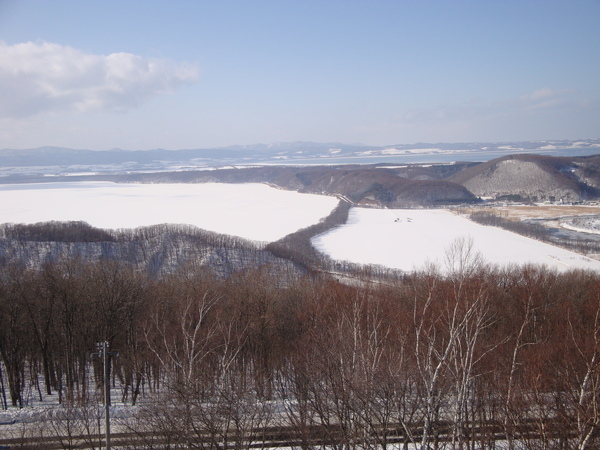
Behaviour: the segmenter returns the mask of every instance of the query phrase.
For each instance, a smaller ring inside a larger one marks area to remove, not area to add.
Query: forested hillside
[[[52,181],[111,181],[131,183],[264,183],[285,189],[308,193],[343,196],[357,205],[394,208],[439,206],[478,202],[482,197],[502,200],[575,202],[600,199],[600,155],[577,157],[558,157],[529,154],[506,155],[486,162],[461,162],[441,164],[405,164],[401,165],[381,164],[310,166],[267,165],[258,167],[203,169],[141,173],[107,173],[96,175],[53,176]],[[48,178],[43,176],[22,175],[4,178],[13,183],[48,182]]]
[[[67,258],[78,258],[83,262],[110,260],[122,262],[149,274],[157,276],[169,273],[186,264],[211,267],[216,273],[225,276],[243,268],[266,264],[290,265],[290,270],[293,265],[290,261],[278,258],[254,242],[226,235],[222,235],[182,225],[160,225],[132,230],[106,231],[92,228],[85,224],[77,223],[44,223],[33,225],[4,225],[0,230],[0,263],[4,267],[12,265],[38,268],[47,263]]]
[[[77,258],[84,262],[94,262],[104,260],[115,261],[129,265],[136,270],[158,277],[171,273],[183,266],[191,265],[208,268],[220,277],[226,277],[245,268],[272,265],[302,274],[312,271],[327,270],[333,263],[319,253],[310,244],[310,238],[346,221],[350,205],[342,200],[329,216],[318,223],[291,234],[280,240],[267,244],[212,232],[185,225],[166,224],[134,229],[106,230],[93,227],[83,222],[48,222],[33,224],[0,224],[0,269],[8,266],[38,268],[46,264],[66,258]]]
[[[341,284],[328,276],[301,276],[267,266],[239,271],[224,279],[208,269],[190,265],[158,279],[123,263],[104,260],[93,263],[67,257],[30,269],[5,267],[0,278],[0,306],[1,408],[47,402],[62,405],[38,413],[37,420],[2,426],[4,440],[16,436],[21,443],[37,437],[60,439],[66,447],[82,441],[94,448],[98,445],[99,401],[104,380],[99,359],[93,355],[96,343],[107,341],[112,351],[118,351],[110,378],[113,392],[124,405],[113,426],[130,433],[129,448],[189,448],[201,444],[217,448],[225,444],[242,448],[272,441],[274,436],[305,449],[326,443],[334,448],[389,448],[394,443],[453,448],[493,448],[498,440],[525,447],[596,448],[599,444],[600,355],[600,279],[597,274],[574,272],[561,275],[534,267],[487,270],[458,245],[449,254],[458,269],[446,277],[432,271],[413,274],[395,282],[371,283],[366,273],[362,283]]]
[[[359,205],[373,206],[402,207],[464,203],[475,202],[476,198],[464,187],[435,177],[426,178],[422,177],[406,178],[396,173],[396,169],[390,169],[383,167],[352,165],[343,166],[323,166],[301,167],[271,166],[249,168],[157,173],[151,174],[136,174],[121,178],[124,181],[149,182],[174,182],[195,183],[218,182],[236,183],[253,182],[267,183],[286,189],[317,194],[342,195]],[[446,167],[445,170],[439,169],[442,173],[454,173]],[[436,173],[433,169],[428,173]]]
[[[598,448],[600,437],[600,275],[576,271],[559,274],[539,266],[488,268],[460,241],[447,250],[449,272],[440,273],[434,268],[408,274],[330,261],[311,247],[310,238],[346,221],[351,203],[370,206],[429,205],[477,200],[465,187],[442,180],[447,176],[459,177],[460,169],[439,166],[428,168],[267,168],[122,176],[120,181],[173,182],[267,182],[284,188],[339,195],[342,200],[328,218],[273,243],[261,244],[180,225],[160,225],[132,230],[101,230],[80,222],[1,225],[0,230],[0,445],[29,445],[37,439],[54,439],[64,447],[99,447],[100,397],[107,381],[121,410],[115,425],[129,437],[128,448],[239,448],[279,444],[307,449],[325,445],[337,449],[390,448],[396,444],[413,444],[428,448],[494,448],[500,440],[511,448]],[[586,179],[591,187],[596,176],[594,159],[576,173],[542,161],[526,160],[556,180]],[[112,375],[105,380],[95,348],[101,341],[120,354],[112,359]],[[496,166],[465,165],[465,182],[495,171]],[[38,404],[54,406],[36,410],[36,420],[21,419],[20,408]]]
[[[550,157],[537,155],[512,155],[499,158],[467,168],[453,175],[448,179],[464,186],[477,196],[496,198],[511,198],[533,201],[553,201],[576,202],[600,197],[600,157],[596,156],[575,158]]]
[[[264,182],[287,189],[320,194],[342,195],[359,205],[397,208],[422,206],[426,207],[478,202],[481,197],[525,201],[552,201],[575,202],[600,198],[600,156],[574,157],[560,157],[523,154],[505,156],[481,163],[477,163],[385,165],[310,166],[304,167],[268,166],[251,168],[157,173],[151,174],[133,174],[119,179],[123,181],[150,182],[183,182],[187,183],[210,182],[240,183],[245,182]]]

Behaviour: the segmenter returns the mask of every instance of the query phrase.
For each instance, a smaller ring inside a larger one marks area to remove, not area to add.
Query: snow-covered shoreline
[[[339,202],[337,198],[276,189],[264,184],[120,184],[105,182],[74,182],[12,185],[0,185],[0,223],[33,223],[45,221],[85,221],[96,227],[112,229],[137,227],[163,223],[188,224],[211,231],[263,242],[271,242],[317,222],[331,212]],[[600,261],[497,228],[480,225],[445,210],[414,209],[410,210],[352,208],[347,223],[314,238],[312,242],[317,249],[335,260],[342,260],[354,263],[380,265],[388,268],[410,271],[432,264],[444,270],[448,248],[458,239],[472,242],[473,250],[480,253],[487,263],[503,266],[513,264],[541,264],[557,270],[582,269],[600,271]]]
[[[0,185],[0,223],[33,223],[47,221],[84,221],[95,227],[109,229],[132,228],[167,223],[192,225],[208,230],[258,241],[269,242],[277,240],[299,229],[312,225],[328,215],[339,204],[336,198],[311,194],[305,194],[273,188],[263,184],[227,184],[215,183],[193,184],[143,184],[96,182],[65,182],[59,183]]]
[[[495,227],[479,225],[465,218],[444,210],[380,210],[353,208],[346,225],[337,228],[314,238],[313,245],[320,251],[328,255],[333,259],[365,264],[375,264],[406,271],[411,271],[432,264],[442,270],[446,269],[447,252],[457,239],[472,243],[473,250],[480,253],[486,263],[502,266],[513,264],[541,264],[560,271],[572,269],[586,269],[600,271],[600,261]]]
[[[595,215],[593,216],[584,216],[568,220],[560,223],[560,226],[565,229],[580,232],[592,234],[600,234],[600,216]]]

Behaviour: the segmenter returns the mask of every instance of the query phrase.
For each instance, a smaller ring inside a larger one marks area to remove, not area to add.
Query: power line
[[[94,356],[101,356],[103,361],[104,385],[104,399],[105,421],[106,450],[111,450],[110,437],[110,361],[110,356],[118,356],[119,352],[108,352],[109,346],[108,340],[96,343],[97,352],[92,354]]]

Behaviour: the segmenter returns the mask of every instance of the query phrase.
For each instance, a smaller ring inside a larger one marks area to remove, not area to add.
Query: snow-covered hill
[[[511,198],[538,201],[552,201],[575,202],[599,197],[600,175],[600,157],[574,158],[560,158],[535,155],[519,155],[517,156],[506,156],[499,158],[467,168],[453,175],[448,179],[464,186],[477,196],[488,198]]]

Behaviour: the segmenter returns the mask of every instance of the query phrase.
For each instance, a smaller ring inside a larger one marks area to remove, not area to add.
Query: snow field
[[[600,271],[600,261],[494,227],[480,225],[445,210],[404,210],[351,208],[347,224],[313,238],[312,242],[315,247],[335,260],[344,260],[355,263],[374,264],[406,271],[423,268],[427,264],[434,264],[444,271],[446,264],[446,254],[452,243],[459,239],[472,243],[475,251],[479,252],[487,263],[503,266],[510,264],[542,264],[560,271],[577,268]]]
[[[338,204],[337,198],[280,190],[261,184],[221,184],[217,183],[195,184],[124,184],[105,182],[70,182],[60,183],[0,185],[0,223],[33,223],[47,221],[84,221],[95,227],[108,229],[131,228],[167,223],[195,225],[199,228],[258,241],[275,241],[299,229],[312,225],[328,215]]]
[[[130,228],[166,223],[195,225],[203,229],[263,242],[270,242],[315,223],[330,213],[338,203],[337,198],[280,190],[258,183],[244,184],[122,184],[106,182],[69,182],[57,183],[0,185],[0,223],[33,223],[45,221],[84,221],[96,227],[109,229]],[[561,270],[576,268],[600,271],[599,261],[494,227],[483,226],[444,210],[409,210],[352,208],[346,224],[313,238],[313,246],[333,259],[362,264],[375,264],[407,271],[423,268],[427,264],[434,264],[444,270],[447,249],[458,239],[472,242],[474,249],[481,254],[486,262],[499,265],[534,263]]]

